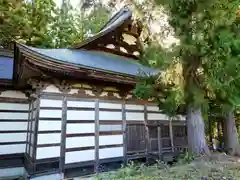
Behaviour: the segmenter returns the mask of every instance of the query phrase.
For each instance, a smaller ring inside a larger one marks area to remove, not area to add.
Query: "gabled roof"
[[[87,44],[107,34],[123,24],[127,19],[131,18],[132,14],[131,10],[129,8],[125,7],[119,11],[102,27],[100,31],[93,36],[80,43],[75,45],[71,48],[76,49],[77,49],[81,48]]]
[[[144,66],[137,62],[131,59],[115,55],[108,53],[97,51],[76,50],[70,49],[43,49],[31,47],[21,44],[17,44],[17,47],[20,48],[20,51],[24,51],[35,55],[39,57],[47,60],[64,64],[70,64],[77,67],[81,68],[90,69],[102,72],[108,72],[116,74],[119,74],[127,76],[137,76],[143,74],[150,74],[152,75],[157,73],[158,71],[148,67]]]

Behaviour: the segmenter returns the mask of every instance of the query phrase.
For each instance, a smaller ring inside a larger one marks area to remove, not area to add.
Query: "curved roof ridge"
[[[70,48],[71,49],[78,49],[91,42],[103,36],[112,31],[123,24],[125,21],[126,20],[132,16],[132,14],[131,10],[127,7],[123,7],[111,18],[109,20],[100,30],[100,31],[91,37],[90,37],[83,41],[77,44]]]

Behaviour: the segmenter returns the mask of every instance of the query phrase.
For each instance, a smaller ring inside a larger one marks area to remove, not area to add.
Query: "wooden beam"
[[[172,152],[174,152],[174,148],[173,135],[172,121],[172,119],[170,116],[169,121],[169,131],[170,135],[171,147]]]
[[[128,164],[127,163],[127,129],[126,114],[125,101],[123,101],[122,106],[122,123],[123,139],[123,143],[124,159],[124,165]]]
[[[59,164],[60,172],[63,173],[64,173],[65,157],[66,138],[66,133],[67,117],[67,99],[65,95],[62,98],[62,115],[61,132],[61,137],[60,154],[60,160]]]
[[[95,173],[97,173],[98,175],[99,171],[99,101],[97,98],[95,101],[95,165],[94,170],[95,168]]]
[[[144,108],[144,119],[145,133],[145,143],[146,147],[145,148],[145,152],[147,156],[147,162],[148,160],[148,155],[150,151],[150,147],[151,143],[150,145],[149,129],[147,125],[148,123],[147,124],[148,119],[147,110],[147,106],[145,103]]]
[[[162,157],[162,145],[161,132],[161,127],[159,126],[157,127],[158,135],[158,148],[159,158],[161,161]]]

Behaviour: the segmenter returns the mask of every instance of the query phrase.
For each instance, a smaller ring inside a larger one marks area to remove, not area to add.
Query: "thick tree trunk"
[[[188,126],[188,144],[190,152],[197,155],[205,154],[210,155],[210,151],[207,145],[205,135],[204,122],[202,116],[201,108],[195,109],[191,107],[190,106],[187,110],[187,114],[186,118]]]
[[[234,112],[232,111],[230,111],[225,118],[224,123],[224,135],[225,145],[227,149],[227,151],[230,155],[239,156],[240,156],[240,147],[238,139],[236,126]]]

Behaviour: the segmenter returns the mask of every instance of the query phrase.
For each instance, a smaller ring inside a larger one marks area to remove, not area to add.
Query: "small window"
[[[13,58],[10,57],[0,56],[0,79],[6,79],[11,80],[13,76]]]

